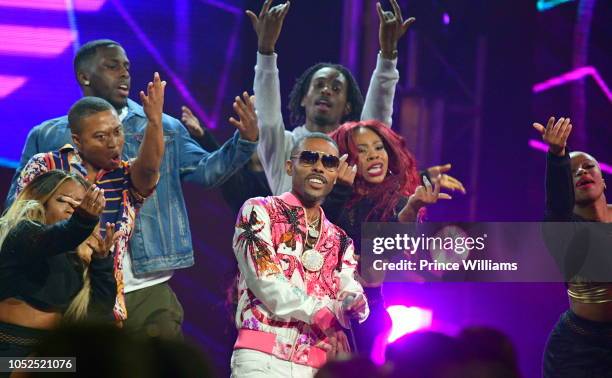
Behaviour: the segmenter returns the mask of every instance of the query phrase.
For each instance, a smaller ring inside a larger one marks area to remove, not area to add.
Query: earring
[[[86,86],[89,86],[90,85],[90,81],[86,80],[82,83]]]

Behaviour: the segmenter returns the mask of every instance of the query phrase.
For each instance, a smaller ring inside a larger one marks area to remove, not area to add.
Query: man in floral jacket
[[[355,318],[362,322],[367,318],[369,311],[362,287],[354,278],[356,263],[351,240],[344,231],[327,220],[320,205],[335,183],[338,176],[339,159],[337,146],[326,134],[313,133],[306,136],[296,145],[286,166],[287,173],[292,177],[292,191],[278,196],[252,198],[244,204],[238,217],[233,244],[240,272],[239,295],[236,324],[239,331],[232,358],[232,376],[239,377],[245,375],[267,377],[313,376],[332,354],[349,350],[346,336],[341,329],[350,327],[350,318]]]

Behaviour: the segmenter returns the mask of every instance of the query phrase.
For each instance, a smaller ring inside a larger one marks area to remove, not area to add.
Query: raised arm
[[[220,146],[217,140],[207,128],[201,125],[199,120],[187,106],[182,106],[182,111],[181,120],[194,140],[206,151],[211,152],[218,150]]]
[[[384,11],[379,3],[376,4],[380,23],[379,30],[379,34],[380,52],[377,59],[377,64],[372,76],[366,97],[361,117],[362,120],[373,119],[379,120],[390,127],[392,122],[393,104],[396,86],[399,79],[399,73],[396,68],[397,62],[397,47],[399,39],[403,36],[412,23],[414,23],[415,18],[410,18],[404,21],[400,8],[396,0],[390,0],[394,12]]]
[[[184,127],[180,126],[179,130],[180,146],[180,173],[182,178],[187,181],[196,182],[206,187],[214,187],[222,184],[239,169],[248,162],[257,146],[258,135],[257,118],[254,107],[247,92],[243,92],[242,97],[236,96],[233,106],[236,116],[230,118],[229,122],[239,130],[217,150],[211,153],[203,150],[188,134]]]
[[[574,204],[574,191],[569,154],[566,152],[567,141],[572,129],[571,119],[567,118],[560,118],[556,123],[554,117],[550,117],[545,127],[537,122],[532,125],[541,135],[543,140],[548,146],[548,150],[546,168],[546,210],[545,219],[551,221],[557,221],[568,220],[572,217]]]
[[[353,185],[357,170],[357,165],[350,166],[347,162],[348,156],[349,155],[345,154],[340,157],[340,163],[338,171],[338,179],[332,190],[325,199],[324,203],[322,205],[326,218],[334,224],[338,224],[338,220],[340,219],[346,208],[346,206],[353,194]]]
[[[3,252],[13,256],[15,260],[22,264],[38,259],[43,259],[58,254],[73,250],[88,238],[94,229],[105,206],[104,191],[92,185],[86,193],[82,201],[78,202],[71,198],[63,196],[57,200],[67,203],[74,208],[74,212],[70,218],[50,225],[46,225],[28,221],[23,221],[16,225],[8,234],[2,248]]]
[[[251,21],[258,38],[258,49],[254,83],[255,107],[257,111],[260,136],[258,151],[268,182],[273,193],[278,194],[282,191],[282,179],[285,175],[284,165],[293,142],[289,133],[285,131],[285,126],[282,118],[280,85],[275,50],[275,46],[283,26],[284,19],[290,7],[290,1],[270,8],[272,1],[266,0],[258,16],[251,11],[246,12]]]
[[[138,155],[132,164],[130,171],[132,181],[135,189],[140,193],[144,194],[151,193],[155,187],[158,181],[160,168],[164,152],[164,144],[162,120],[164,97],[164,93],[166,82],[161,80],[159,75],[156,71],[152,82],[147,85],[147,94],[141,91],[140,96],[148,122],[143,138]]]

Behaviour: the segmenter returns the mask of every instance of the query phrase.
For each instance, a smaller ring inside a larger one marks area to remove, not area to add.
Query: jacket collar
[[[143,109],[141,105],[140,105],[134,101],[128,98],[127,100],[128,114],[126,118],[126,119],[130,117],[132,115],[136,115],[141,117],[146,118],[146,116]]]
[[[294,195],[294,194],[290,192],[286,192],[278,196],[279,199],[291,206],[296,206],[301,207],[305,210],[303,205],[299,198]],[[325,214],[322,207],[318,207],[320,208],[321,219],[322,223],[323,224],[326,219]]]

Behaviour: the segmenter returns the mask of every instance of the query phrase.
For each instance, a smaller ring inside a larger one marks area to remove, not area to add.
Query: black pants
[[[543,367],[543,378],[569,377],[574,378],[601,378],[612,377],[612,323],[593,322],[579,317],[570,310],[562,314],[560,318],[549,337],[544,356]]]
[[[384,304],[384,299],[382,293],[382,286],[373,288],[367,287],[364,288],[364,293],[367,297],[370,311],[370,315],[366,321],[359,325],[356,321],[352,322],[355,339],[357,345],[353,346],[362,357],[370,357],[378,336],[390,330],[391,326],[391,321],[390,317],[386,311]]]
[[[30,328],[12,324],[0,322],[0,357],[25,357],[30,355],[37,343],[49,333],[49,331]],[[11,373],[4,372],[0,372],[0,377],[8,377]]]

